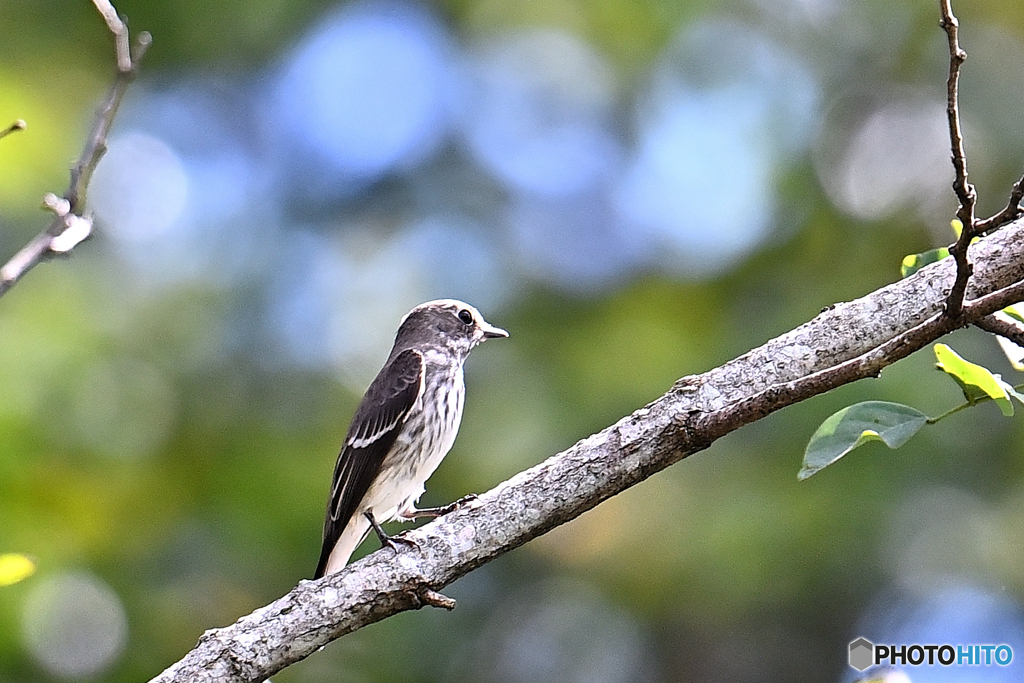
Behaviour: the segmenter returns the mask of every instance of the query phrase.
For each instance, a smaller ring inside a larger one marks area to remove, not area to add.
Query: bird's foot
[[[419,544],[415,541],[404,536],[404,531],[402,534],[386,536],[380,539],[383,547],[385,545],[393,549],[396,553],[399,552],[399,546],[401,545],[418,550],[421,549]]]
[[[364,513],[370,523],[382,546],[387,546],[393,549],[397,553],[399,550],[399,545],[404,545],[420,550],[420,546],[414,541],[401,535],[388,535],[370,512]]]

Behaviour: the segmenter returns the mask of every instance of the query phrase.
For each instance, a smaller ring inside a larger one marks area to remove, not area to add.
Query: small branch
[[[22,119],[18,119],[9,125],[7,128],[0,132],[0,139],[6,136],[18,131],[25,130],[27,126],[26,122]]]
[[[968,280],[972,274],[972,267],[967,257],[968,246],[977,233],[975,216],[976,190],[969,182],[958,101],[958,86],[961,67],[967,56],[960,46],[958,39],[958,19],[954,16],[949,0],[940,0],[941,19],[939,24],[947,34],[950,58],[949,74],[947,81],[947,104],[946,109],[950,135],[952,158],[955,174],[953,189],[960,203],[957,215],[963,227],[957,242],[949,249],[957,264],[957,275],[946,300],[945,313],[955,319],[960,316]]]
[[[131,55],[128,29],[109,0],[93,0],[94,5],[103,17],[115,39],[117,62],[118,70],[123,73],[132,71],[132,59]]]
[[[1024,328],[1021,324],[1005,315],[997,312],[977,320],[974,324],[981,329],[1000,336],[1010,341],[1019,346],[1024,347]]]
[[[71,211],[79,214],[84,203],[86,190],[95,169],[106,150],[106,139],[120,105],[128,88],[137,75],[138,64],[153,40],[148,32],[143,32],[138,36],[136,48],[127,70],[119,69],[106,98],[97,111],[96,117],[82,154],[71,170],[71,183],[64,196],[71,202]]]
[[[977,221],[975,225],[975,230],[978,235],[986,234],[1014,220],[1021,215],[1022,211],[1020,204],[1024,196],[1024,175],[1013,185],[1007,206],[999,212],[989,218]]]
[[[443,609],[450,611],[455,609],[457,602],[453,599],[429,588],[422,588],[416,594],[420,601],[425,605]]]
[[[116,76],[106,98],[98,109],[94,122],[81,155],[71,170],[69,187],[60,201],[51,193],[43,202],[55,215],[49,226],[35,237],[0,268],[0,297],[4,294],[32,268],[57,253],[65,253],[86,238],[91,232],[92,223],[90,218],[81,216],[87,188],[95,169],[106,150],[106,140],[115,116],[127,90],[137,73],[138,64],[151,43],[151,36],[145,32],[140,34],[134,51],[129,49],[128,29],[108,0],[93,0],[115,38],[118,68]]]

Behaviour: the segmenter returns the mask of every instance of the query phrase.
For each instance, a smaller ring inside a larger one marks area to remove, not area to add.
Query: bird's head
[[[421,304],[412,309],[402,320],[396,338],[396,348],[407,344],[438,343],[452,348],[466,355],[477,344],[491,338],[509,337],[508,332],[487,322],[476,308],[464,302],[452,299],[440,299]]]

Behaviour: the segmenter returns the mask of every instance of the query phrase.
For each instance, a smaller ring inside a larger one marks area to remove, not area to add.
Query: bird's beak
[[[509,333],[505,330],[491,325],[485,321],[481,321],[479,325],[481,331],[484,339],[497,338],[505,338],[509,337]]]

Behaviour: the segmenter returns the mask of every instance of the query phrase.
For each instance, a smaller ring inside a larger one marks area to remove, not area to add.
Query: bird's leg
[[[388,535],[374,517],[371,512],[367,511],[364,514],[378,538],[382,546],[387,546],[398,552],[398,544],[405,544],[414,548],[419,549],[419,545],[414,541],[399,535],[393,536]]]
[[[429,508],[418,509],[414,508],[402,512],[400,516],[404,519],[415,519],[423,517],[427,517],[436,518],[448,514],[464,507],[479,498],[476,494],[469,494],[454,502],[444,506]]]

